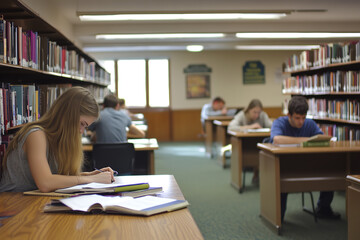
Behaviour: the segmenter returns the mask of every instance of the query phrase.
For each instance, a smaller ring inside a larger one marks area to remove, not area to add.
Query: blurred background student
[[[257,99],[253,99],[249,104],[246,109],[239,112],[230,123],[227,130],[234,131],[243,131],[248,129],[271,128],[273,122],[269,118],[267,114],[263,111],[263,107],[261,101]],[[259,174],[259,169],[254,167],[254,171],[252,181],[253,183],[257,184],[259,180],[258,176]]]
[[[272,124],[272,122],[269,118],[266,112],[263,111],[263,107],[261,101],[257,99],[253,99],[249,104],[246,109],[239,112],[230,123],[228,127],[228,130],[235,131],[240,131],[248,129],[269,128],[271,128]]]
[[[201,116],[201,122],[203,126],[203,130],[204,129],[205,119],[206,119],[210,116],[216,116],[227,115],[228,110],[227,109],[225,103],[225,101],[220,97],[215,97],[211,102],[206,104],[202,107]]]
[[[99,119],[95,122],[88,128],[92,133],[92,139],[99,143],[116,143],[127,142],[127,132],[126,128],[128,128],[129,133],[133,136],[139,138],[145,137],[145,133],[140,129],[133,124],[130,118],[127,114],[120,110],[120,105],[119,100],[114,94],[108,94],[104,99],[104,107],[100,114]]]

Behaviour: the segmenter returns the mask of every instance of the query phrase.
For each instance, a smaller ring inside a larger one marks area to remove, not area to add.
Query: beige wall
[[[205,64],[212,69],[210,80],[211,82],[211,96],[222,96],[226,101],[228,106],[241,106],[245,107],[252,98],[259,98],[265,107],[280,107],[285,97],[281,94],[281,84],[283,76],[281,67],[283,62],[294,52],[286,51],[235,51],[204,51],[200,53],[180,52],[167,52],[153,53],[149,52],[135,53],[115,53],[91,54],[98,59],[121,59],[142,58],[157,58],[162,57],[170,59],[171,103],[173,109],[199,109],[211,99],[186,99],[186,88],[185,75],[183,71],[189,64]],[[265,65],[265,84],[244,85],[242,77],[242,68],[246,61],[251,61],[254,60],[259,60]]]

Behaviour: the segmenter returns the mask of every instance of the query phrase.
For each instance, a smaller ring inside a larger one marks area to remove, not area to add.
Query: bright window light
[[[149,103],[150,107],[169,107],[169,61],[166,59],[154,59],[154,60],[148,60],[149,68]]]
[[[145,60],[141,59],[139,60],[118,60],[118,97],[126,99],[126,105],[132,107],[146,107],[146,64]]]
[[[186,47],[187,51],[194,52],[200,52],[205,48],[201,45],[189,45]]]
[[[320,47],[319,45],[241,45],[234,47],[238,50],[307,50],[316,49]]]
[[[104,14],[80,15],[79,17],[81,21],[147,21],[152,20],[156,21],[167,20],[225,20],[248,19],[259,19],[263,20],[270,19],[279,19],[284,17],[288,14],[284,13],[180,13],[176,14]]]
[[[236,33],[236,37],[239,38],[355,38],[360,37],[360,33],[331,33],[321,32],[317,33],[301,32],[282,32],[284,33],[278,32],[268,32],[264,33]]]
[[[221,33],[166,33],[164,34],[102,34],[96,35],[96,39],[104,39],[108,40],[115,39],[158,39],[179,38],[221,38],[225,36],[225,34]]]

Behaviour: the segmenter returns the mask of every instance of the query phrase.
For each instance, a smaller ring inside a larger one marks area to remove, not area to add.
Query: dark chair
[[[93,158],[94,167],[99,169],[108,166],[117,171],[119,175],[129,175],[133,174],[135,154],[134,143],[97,143],[93,145],[92,160]]]
[[[313,197],[312,192],[308,192],[310,196],[311,200],[312,207],[312,211],[306,208],[304,202],[304,192],[300,193],[302,194],[302,205],[303,211],[304,211],[313,215],[314,217],[315,222],[317,222],[317,218],[315,210]],[[266,137],[268,138],[263,139],[263,143],[269,143],[271,142],[271,138],[270,137]]]

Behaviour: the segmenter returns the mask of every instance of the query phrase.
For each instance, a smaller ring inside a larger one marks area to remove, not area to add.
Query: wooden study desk
[[[350,184],[347,188],[347,192],[346,196],[347,202],[347,209],[348,229],[348,240],[355,240],[359,239],[360,233],[360,227],[359,229],[360,223],[360,175],[350,175],[346,177],[348,184]]]
[[[134,145],[136,157],[135,155],[135,161],[134,166],[135,170],[135,174],[155,174],[155,155],[154,150],[158,149],[159,148],[157,140],[155,138],[152,138],[148,139],[128,139],[128,142],[133,143]],[[83,151],[86,152],[91,152],[93,148],[93,144],[84,144],[83,147]]]
[[[225,168],[226,162],[225,163],[225,158],[226,157],[222,156],[221,151],[222,148],[230,143],[229,135],[227,134],[227,130],[229,123],[230,125],[231,120],[226,120],[222,121],[218,120],[214,120],[213,123],[215,125],[216,129],[216,145],[215,149],[218,160],[222,167]]]
[[[257,143],[262,143],[263,139],[270,136],[270,132],[248,132],[232,131],[228,131],[228,134],[231,135],[232,152],[231,159],[231,185],[242,193],[244,189],[243,176],[243,167],[249,167],[258,168],[259,164],[259,151],[257,147]]]
[[[63,213],[43,213],[43,207],[50,201],[51,197],[35,196],[25,196],[21,193],[16,193],[4,192],[0,194],[0,212],[7,211],[14,212],[16,215],[1,221],[0,234],[2,240],[9,239],[130,239],[152,239],[163,240],[204,239],[196,224],[190,212],[187,208],[167,213],[160,214],[148,217],[131,216],[112,214],[85,214]],[[126,176],[120,177],[123,183],[147,182],[152,186],[162,186],[164,192],[158,196],[179,199],[185,199],[175,179],[172,175],[147,175],[145,176]]]
[[[327,191],[346,190],[346,176],[350,174],[360,174],[360,142],[339,141],[341,142],[331,142],[330,147],[310,147],[306,148],[300,147],[281,147],[267,143],[257,145],[261,150],[259,155],[260,165],[260,213],[263,219],[275,227],[280,235],[282,225],[281,220],[281,198],[280,193],[285,192],[289,193],[296,192]]]
[[[211,157],[213,157],[212,147],[215,137],[215,130],[213,122],[215,120],[224,121],[233,119],[234,116],[210,116],[205,119],[205,135],[206,133],[205,140],[205,146],[206,154]]]

